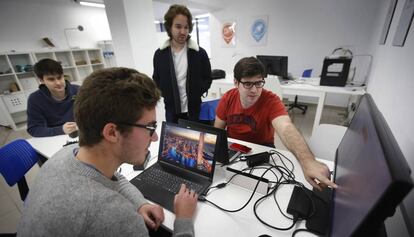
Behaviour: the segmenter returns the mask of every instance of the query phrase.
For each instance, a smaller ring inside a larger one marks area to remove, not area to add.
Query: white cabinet
[[[0,125],[9,126],[15,130],[26,129],[27,116],[26,112],[27,106],[27,99],[30,94],[37,90],[39,83],[33,71],[33,65],[41,59],[49,58],[61,62],[63,69],[65,79],[76,84],[82,84],[85,77],[97,70],[105,67],[104,60],[101,49],[97,48],[91,49],[62,50],[54,51],[44,51],[17,53],[0,53]]]
[[[33,91],[39,86],[33,71],[34,60],[31,53],[11,53],[7,54],[0,54],[0,111],[2,115],[0,117],[0,124],[4,126],[11,126],[15,131],[25,127],[25,122],[27,119],[26,111],[27,105],[27,98],[25,94],[26,91]]]

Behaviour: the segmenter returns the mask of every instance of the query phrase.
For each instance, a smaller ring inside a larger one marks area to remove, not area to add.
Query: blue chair
[[[199,119],[202,122],[209,124],[214,124],[214,122],[216,114],[215,112],[219,102],[219,99],[210,101],[203,102],[201,103]]]
[[[297,108],[301,110],[303,115],[304,114],[305,114],[308,108],[308,106],[303,104],[299,104],[298,101],[298,96],[296,95],[293,103],[289,104],[289,111],[293,109],[293,108]],[[307,69],[303,71],[302,77],[311,77],[312,69]]]
[[[25,174],[37,163],[40,158],[40,156],[34,149],[27,141],[22,139],[18,139],[0,148],[0,172],[6,181],[9,186],[14,186],[17,182],[19,191],[22,201],[24,201],[28,193],[29,189],[25,178]]]

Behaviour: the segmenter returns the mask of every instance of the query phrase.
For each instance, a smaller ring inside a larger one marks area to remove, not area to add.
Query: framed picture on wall
[[[414,0],[406,0],[405,4],[403,8],[394,38],[393,42],[393,46],[400,46],[400,47],[404,46],[405,41],[407,36],[413,19],[414,13]]]
[[[236,43],[236,22],[234,21],[224,21],[221,28],[222,44],[223,47],[235,47]]]
[[[249,45],[254,46],[266,46],[267,41],[268,29],[268,17],[269,16],[265,15],[263,16],[251,17],[250,20],[249,31],[249,35],[248,39]]]
[[[398,0],[391,0],[390,3],[387,13],[385,21],[381,35],[380,40],[380,44],[383,45],[385,44],[389,31],[393,17],[397,4]]]

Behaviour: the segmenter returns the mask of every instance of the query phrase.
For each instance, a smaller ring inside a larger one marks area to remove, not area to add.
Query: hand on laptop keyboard
[[[174,201],[174,212],[177,218],[192,218],[194,214],[196,208],[198,197],[198,196],[194,191],[187,188],[185,184],[182,184],[178,194],[176,194]]]

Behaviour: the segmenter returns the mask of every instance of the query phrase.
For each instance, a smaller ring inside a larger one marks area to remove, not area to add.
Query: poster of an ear
[[[268,17],[269,16],[265,15],[264,16],[260,16],[252,17],[250,22],[249,37],[249,45],[254,46],[266,46],[267,42],[268,28]]]
[[[225,21],[222,25],[221,31],[222,39],[222,46],[225,47],[235,47],[236,43],[236,22],[234,21]]]

